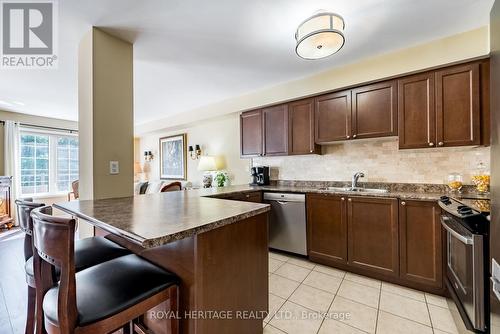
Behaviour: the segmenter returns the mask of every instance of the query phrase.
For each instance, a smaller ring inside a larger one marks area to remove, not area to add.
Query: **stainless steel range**
[[[458,308],[467,328],[471,330],[489,332],[489,270],[488,266],[489,256],[489,222],[485,214],[474,208],[464,201],[444,196],[440,199],[439,204],[442,209],[441,223],[446,232],[446,284]]]

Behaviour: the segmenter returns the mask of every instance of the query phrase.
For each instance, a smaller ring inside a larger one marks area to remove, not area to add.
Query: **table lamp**
[[[211,173],[213,171],[214,171],[218,170],[216,161],[215,157],[211,156],[201,156],[200,161],[198,165],[198,169],[199,171],[203,171],[205,172],[203,176],[203,187],[206,188],[210,188],[212,185],[213,177]]]

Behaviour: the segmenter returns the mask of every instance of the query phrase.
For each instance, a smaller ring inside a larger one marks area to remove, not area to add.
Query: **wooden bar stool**
[[[163,186],[162,187],[160,191],[161,192],[179,191],[182,190],[182,186],[181,182],[172,182]]]
[[[35,250],[34,259],[35,279],[38,293],[43,296],[43,309],[45,328],[48,334],[58,333],[63,334],[74,334],[90,333],[95,334],[108,333],[121,328],[134,319],[144,314],[149,310],[165,301],[169,302],[171,313],[178,314],[178,293],[179,277],[133,254],[120,257],[75,273],[75,244],[73,236],[75,231],[75,220],[66,218],[51,216],[51,207],[47,206],[32,211],[34,244]],[[165,323],[169,333],[178,333],[178,319],[171,319]],[[50,273],[53,266],[60,266],[60,282],[55,281]]]
[[[25,333],[33,334],[35,329],[35,310],[37,306],[33,262],[33,244],[32,235],[33,223],[30,215],[32,210],[44,206],[42,203],[35,203],[29,198],[21,200],[16,200],[17,210],[17,217],[20,227],[25,232],[24,245],[24,251],[26,280],[28,287],[28,296],[27,319],[25,329]],[[128,250],[107,239],[100,237],[92,237],[75,241],[75,270],[79,271],[100,263],[122,256],[130,254]],[[59,277],[59,271],[57,267],[53,274]],[[41,298],[38,307],[41,311]]]

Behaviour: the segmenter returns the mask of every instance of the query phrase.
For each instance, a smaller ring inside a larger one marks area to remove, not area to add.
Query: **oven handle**
[[[451,219],[443,216],[441,218],[441,225],[452,235],[463,243],[467,245],[473,245],[473,239],[467,236],[465,236],[461,234],[448,225],[447,222]]]

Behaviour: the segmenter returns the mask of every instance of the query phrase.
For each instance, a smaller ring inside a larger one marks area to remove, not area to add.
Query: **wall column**
[[[134,131],[133,126],[133,45],[94,27],[81,41],[79,47],[78,79],[79,121],[79,146],[80,200],[133,196]],[[119,174],[111,174],[110,167],[110,161],[117,161],[119,165]],[[80,236],[89,236],[93,231],[81,223]]]

